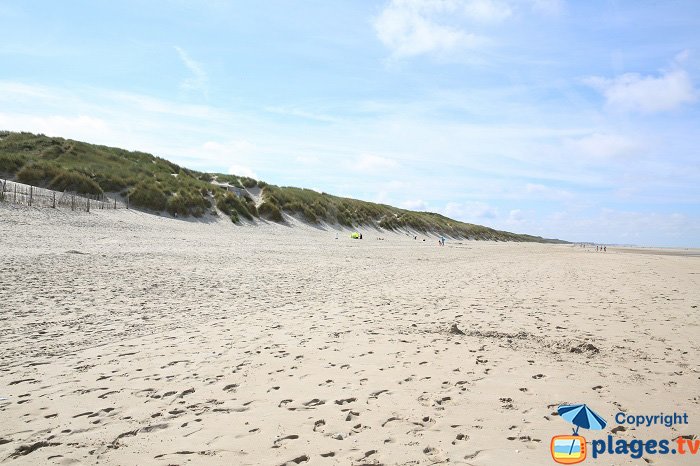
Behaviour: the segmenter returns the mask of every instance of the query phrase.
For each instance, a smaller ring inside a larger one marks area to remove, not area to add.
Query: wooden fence
[[[115,196],[80,194],[73,192],[61,192],[29,185],[6,180],[0,180],[0,202],[7,202],[35,207],[64,208],[86,211],[97,209],[129,209],[128,199],[122,200]]]

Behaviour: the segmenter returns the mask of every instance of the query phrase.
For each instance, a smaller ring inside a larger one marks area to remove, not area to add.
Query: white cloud
[[[51,89],[41,86],[32,85],[11,81],[0,81],[0,97],[2,100],[45,99],[54,99],[55,96]]]
[[[232,116],[225,112],[206,105],[200,105],[186,104],[168,101],[144,95],[127,92],[113,91],[100,92],[107,98],[122,103],[133,105],[146,112],[168,114],[194,118],[224,120]]]
[[[314,165],[318,164],[321,160],[317,157],[312,155],[300,155],[294,158],[295,162],[296,162],[303,165]]]
[[[207,86],[208,80],[208,76],[201,65],[201,64],[191,58],[189,54],[183,49],[175,45],[175,49],[184,65],[185,65],[192,74],[192,76],[182,81],[181,88],[188,91],[198,91],[203,93],[207,98],[208,94]]]
[[[525,219],[523,212],[519,209],[514,209],[509,212],[508,221],[508,223],[517,225],[523,223]]]
[[[443,211],[446,216],[460,220],[471,221],[478,219],[493,219],[497,217],[498,213],[496,209],[486,203],[480,202],[466,202],[464,203],[448,202]]]
[[[513,12],[508,3],[491,0],[472,0],[464,3],[463,10],[467,17],[478,21],[487,22],[499,22],[504,20],[511,16]]]
[[[395,168],[399,165],[395,160],[369,154],[365,154],[360,156],[357,160],[349,163],[350,168],[356,171],[378,174],[380,174],[376,172],[380,172]]]
[[[415,56],[432,52],[444,53],[463,48],[473,48],[485,43],[485,39],[477,35],[447,24],[441,21],[441,15],[448,13],[454,13],[460,6],[466,14],[467,10],[463,2],[456,0],[392,0],[374,21],[375,30],[382,43],[392,51],[393,56],[398,58]],[[483,6],[480,14],[485,15],[484,11],[491,11]],[[476,8],[473,14],[479,14]]]
[[[628,156],[643,151],[643,146],[641,143],[623,136],[612,134],[595,133],[590,135],[576,139],[567,139],[564,143],[564,150],[578,156],[601,158],[611,158]]]
[[[419,211],[423,211],[427,210],[429,206],[428,203],[421,199],[415,199],[413,200],[406,200],[401,203],[401,207],[411,210]]]
[[[384,186],[387,190],[394,191],[398,191],[406,189],[410,187],[410,184],[404,181],[398,180],[392,180],[384,184]]]
[[[553,200],[558,201],[570,199],[573,197],[573,193],[562,189],[554,188],[538,183],[526,183],[524,191],[526,195],[532,198],[539,199]]]
[[[257,179],[258,177],[256,173],[249,167],[241,165],[233,165],[229,167],[228,172],[229,174],[247,177],[253,178]]]
[[[281,107],[265,107],[264,110],[270,113],[275,113],[275,114],[292,116],[301,118],[306,119],[324,122],[336,122],[339,120],[337,118],[327,115],[319,113],[313,112],[308,111],[297,108]]]
[[[532,0],[532,8],[536,11],[548,15],[555,15],[560,14],[564,7],[562,0]]]
[[[189,155],[179,158],[184,161],[185,165],[190,166],[194,160],[198,165],[206,167],[228,167],[227,172],[230,174],[258,178],[258,176],[252,167],[253,163],[253,156],[258,148],[254,144],[246,140],[233,140],[225,142],[208,141],[200,146],[182,151]]]
[[[561,213],[538,221],[549,231],[556,231],[560,238],[575,241],[592,241],[611,244],[627,244],[669,246],[684,246],[698,247],[700,235],[700,217],[687,215],[675,212],[668,213],[652,212],[636,212],[607,209],[603,209],[591,216],[573,215],[569,213]]]
[[[255,149],[255,145],[245,140],[236,140],[225,143],[221,143],[212,141],[205,142],[203,145],[203,150],[224,156],[239,156],[242,154],[248,154]]]
[[[547,187],[541,184],[528,183],[525,189],[527,193],[534,193],[536,194],[545,192],[549,189]]]
[[[688,53],[681,53],[676,57],[676,61],[671,69],[663,71],[657,76],[643,76],[637,73],[627,73],[611,79],[600,77],[592,77],[585,80],[587,84],[601,92],[606,100],[606,107],[613,111],[651,113],[674,110],[684,104],[695,102],[699,96],[688,73],[678,65]]]
[[[87,115],[69,116],[61,115],[39,116],[34,116],[0,113],[0,128],[12,131],[24,131],[29,130],[36,133],[42,133],[49,136],[62,137],[69,135],[77,139],[89,140],[92,138],[107,138],[113,136],[112,130],[106,122],[102,119]]]

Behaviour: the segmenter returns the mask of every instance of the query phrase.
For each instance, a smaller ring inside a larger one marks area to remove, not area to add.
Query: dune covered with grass
[[[62,191],[70,191],[97,196],[107,193],[116,193],[124,199],[128,197],[130,205],[154,213],[164,212],[181,217],[203,217],[217,210],[230,217],[233,222],[262,220],[283,223],[291,216],[313,225],[338,225],[344,227],[373,227],[393,231],[408,231],[445,235],[455,238],[508,241],[543,242],[561,242],[540,237],[497,230],[483,226],[457,221],[436,213],[412,211],[391,206],[321,193],[310,189],[276,186],[247,177],[228,174],[202,172],[186,168],[160,157],[150,154],[38,134],[0,131],[0,176],[31,185]]]

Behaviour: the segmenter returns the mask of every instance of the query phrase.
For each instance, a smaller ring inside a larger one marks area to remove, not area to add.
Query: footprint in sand
[[[300,464],[306,462],[308,462],[310,459],[308,455],[302,455],[298,457],[281,464],[283,465],[280,466],[284,466],[296,464]]]
[[[502,404],[502,408],[507,410],[511,410],[514,409],[513,399],[509,397],[504,397],[499,399]]]
[[[351,397],[351,398],[335,400],[335,404],[341,405],[357,401],[357,398],[353,397]]]
[[[465,455],[464,459],[467,460],[476,458],[483,450],[478,450],[471,454]]]
[[[442,451],[432,446],[428,446],[423,449],[423,453],[426,454],[433,463],[437,463],[446,462],[448,459],[443,453]]]
[[[378,451],[373,449],[365,452],[362,457],[361,457],[356,461],[361,461],[365,460],[371,456],[377,453]]]
[[[273,443],[273,447],[271,448],[280,448],[280,447],[284,441],[289,440],[295,440],[299,438],[299,435],[294,434],[276,439]]]
[[[325,420],[321,419],[316,421],[315,421],[313,429],[314,432],[317,432],[322,427],[326,424]]]
[[[380,395],[384,393],[388,393],[388,390],[385,389],[383,390],[376,391],[370,394],[369,399],[377,399]]]
[[[400,420],[400,418],[395,416],[393,416],[387,419],[387,420],[383,422],[381,426],[384,427],[389,423],[393,421]]]
[[[325,404],[325,402],[324,400],[316,399],[316,398],[302,404],[306,407],[314,407],[319,406]]]

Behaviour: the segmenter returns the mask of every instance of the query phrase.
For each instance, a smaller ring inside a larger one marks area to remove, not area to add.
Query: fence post
[[[3,180],[2,191],[1,195],[0,193],[0,197],[3,201],[5,198],[5,194],[6,180]]]
[[[75,195],[73,194],[71,194],[71,210],[74,210],[75,208]]]
[[[56,205],[56,201],[55,200],[56,194],[54,190],[53,195],[53,199],[52,206],[55,210]]]
[[[33,205],[32,204],[33,196],[33,186],[30,185],[30,189],[29,206]]]
[[[128,211],[129,207],[129,194],[127,190],[126,199],[126,208]]]
[[[90,197],[87,197],[87,212],[90,212]]]
[[[116,198],[115,196],[114,203],[114,208],[116,211],[117,206],[116,208]]]
[[[18,202],[17,201],[17,185],[15,182],[14,187],[14,203]]]

